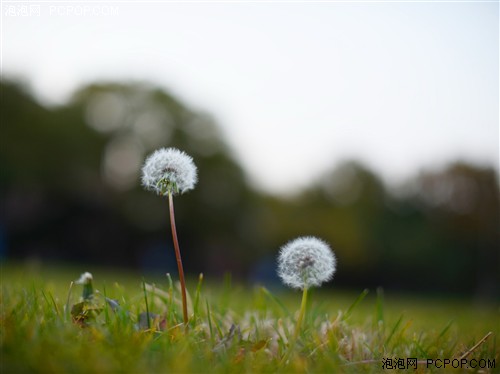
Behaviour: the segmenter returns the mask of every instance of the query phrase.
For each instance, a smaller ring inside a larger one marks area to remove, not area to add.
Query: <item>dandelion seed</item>
[[[167,195],[169,191],[174,194],[184,193],[194,188],[197,182],[197,169],[191,157],[185,153],[175,148],[161,148],[152,153],[146,160],[142,168],[142,174],[141,181],[143,186],[148,190],[154,191],[161,196]]]
[[[320,286],[323,283],[331,280],[336,269],[336,259],[333,252],[327,243],[315,237],[300,237],[288,243],[281,248],[278,260],[278,274],[284,283],[293,288],[301,289]]]

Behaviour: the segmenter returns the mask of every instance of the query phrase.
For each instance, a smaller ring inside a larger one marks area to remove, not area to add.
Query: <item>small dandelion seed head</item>
[[[169,191],[175,194],[179,193],[184,193],[194,188],[197,181],[197,169],[191,157],[185,153],[175,148],[161,148],[152,153],[146,160],[142,168],[142,174],[141,181],[143,186],[148,190],[154,191],[161,196],[167,195]]]
[[[334,253],[326,242],[314,237],[300,237],[288,243],[281,248],[278,259],[278,275],[285,284],[293,288],[301,289],[320,286],[323,283],[331,280],[336,269],[336,259]]]
[[[80,277],[75,283],[77,284],[81,284],[85,285],[91,283],[93,279],[93,278],[92,274],[88,272],[83,272]]]

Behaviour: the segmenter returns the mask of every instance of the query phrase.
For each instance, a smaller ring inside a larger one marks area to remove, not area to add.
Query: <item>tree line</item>
[[[1,195],[0,248],[3,259],[37,259],[135,268],[144,271],[165,271],[166,264],[176,271],[171,242],[165,235],[168,219],[167,202],[143,191],[139,182],[139,170],[144,159],[152,150],[164,146],[180,148],[193,156],[199,171],[199,184],[188,196],[177,199],[177,225],[184,249],[183,260],[190,270],[217,277],[229,271],[234,277],[255,282],[273,281],[277,248],[299,235],[315,235],[331,243],[339,262],[335,285],[350,287],[381,286],[397,290],[474,295],[481,298],[498,299],[500,195],[497,171],[492,167],[458,160],[444,167],[420,171],[400,186],[387,186],[374,171],[353,159],[334,166],[297,195],[285,197],[266,194],[253,189],[210,114],[195,111],[164,90],[147,84],[131,83],[94,83],[81,88],[63,105],[51,107],[40,104],[22,84],[4,79],[0,87],[1,100],[0,187]]]

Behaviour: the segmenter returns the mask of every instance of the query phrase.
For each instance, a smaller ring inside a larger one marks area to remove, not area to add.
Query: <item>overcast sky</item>
[[[499,2],[342,2],[265,2],[189,2],[44,2],[30,1],[25,3],[2,1],[2,70],[4,75],[24,77],[38,96],[51,103],[63,102],[79,85],[96,80],[145,80],[165,88],[181,98],[188,106],[211,113],[221,126],[233,150],[257,185],[273,192],[288,191],[308,184],[323,171],[348,158],[357,158],[391,181],[397,181],[413,174],[422,167],[441,165],[450,160],[461,158],[498,167],[499,147]]]

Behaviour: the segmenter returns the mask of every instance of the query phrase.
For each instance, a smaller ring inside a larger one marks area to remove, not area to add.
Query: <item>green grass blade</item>
[[[221,296],[221,300],[219,304],[220,309],[222,312],[226,311],[229,306],[230,298],[231,298],[232,282],[232,278],[231,273],[227,272],[224,275],[223,287],[223,291]]]
[[[142,281],[144,296],[146,308],[146,313],[148,330],[152,329],[151,328],[150,314],[149,310],[148,299],[147,295],[146,286],[144,278],[143,277]]]
[[[439,340],[444,337],[444,336],[448,331],[454,322],[454,320],[450,320],[440,333],[437,339]]]
[[[383,288],[379,287],[378,287],[376,291],[377,295],[376,302],[376,321],[379,322],[384,322],[384,293]]]
[[[67,320],[70,314],[70,307],[69,307],[72,291],[74,283],[75,282],[71,281],[70,284],[68,291],[67,298],[65,306],[65,311],[64,309],[65,315],[65,320]]]
[[[193,320],[195,324],[198,313],[198,308],[203,280],[203,273],[200,273],[199,275],[197,288],[196,289],[195,298],[193,308]]]
[[[385,345],[388,346],[388,345],[395,333],[399,327],[403,319],[403,315],[402,314],[392,329],[391,332],[385,342]]]
[[[107,324],[111,323],[110,322],[109,314],[108,303],[106,302],[104,304],[104,309],[106,325]],[[106,298],[107,300],[106,288],[105,283],[103,286],[103,293],[106,301]]]
[[[60,315],[58,307],[53,296],[51,292],[49,290],[49,295],[53,305],[56,313],[59,318],[60,316]]]
[[[41,291],[42,295],[44,298],[49,308],[51,307],[51,305],[46,295],[42,289]]]
[[[356,307],[366,296],[369,292],[369,290],[368,289],[364,289],[362,292],[348,309],[344,315],[343,318],[345,320],[349,318],[352,312]]]
[[[168,315],[167,319],[170,324],[174,324],[173,321],[174,312],[173,311],[173,294],[174,290],[173,283],[170,273],[167,273],[166,275],[168,282],[168,293],[169,297],[168,304]]]
[[[289,316],[290,314],[289,310],[286,307],[283,303],[266,288],[265,287],[261,287],[261,291],[270,299],[277,305],[279,306],[286,316]]]
[[[211,318],[211,314],[209,304],[207,299],[206,302],[207,316],[209,328],[211,341],[213,342],[214,341],[213,330]]]

